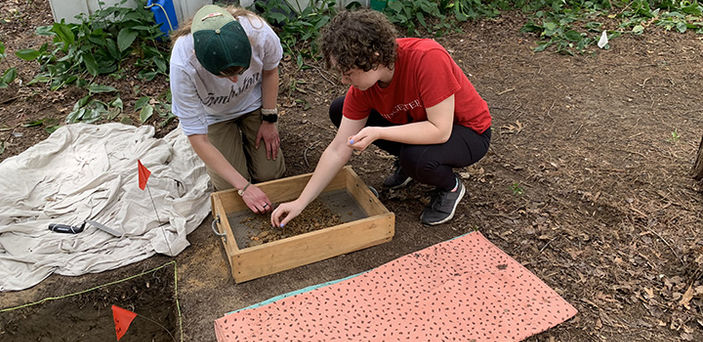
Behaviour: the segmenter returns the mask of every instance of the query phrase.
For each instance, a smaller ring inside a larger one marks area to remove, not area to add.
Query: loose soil
[[[277,228],[271,227],[270,215],[264,215],[250,214],[238,222],[249,230],[257,232],[257,234],[250,235],[245,247],[251,247],[286,238],[341,224],[343,222],[340,216],[334,213],[330,208],[317,199],[308,205],[308,206],[295,220],[291,221],[283,228]]]
[[[519,32],[526,19],[521,13],[507,13],[498,18],[463,24],[461,32],[436,39],[450,52],[491,108],[494,134],[489,153],[478,164],[460,171],[468,192],[451,223],[427,228],[418,222],[428,189],[416,185],[408,191],[381,194],[384,205],[396,214],[396,234],[392,242],[240,284],[232,281],[221,242],[210,232],[211,217],[189,236],[192,246],[175,258],[159,256],[112,271],[78,277],[52,276],[29,290],[0,294],[0,307],[9,307],[102,284],[163,264],[172,258],[178,262],[179,292],[186,341],[214,341],[213,321],[226,313],[293,290],[359,273],[418,250],[476,229],[539,277],[580,311],[574,318],[530,339],[534,341],[702,341],[703,333],[703,185],[689,176],[703,131],[703,67],[703,37],[692,32],[681,34],[649,26],[642,36],[625,35],[611,41],[609,50],[594,50],[575,56],[533,51],[536,37]],[[281,137],[290,175],[312,172],[317,160],[335,132],[327,117],[328,102],[345,92],[337,77],[312,61],[310,69],[300,70],[287,58],[281,65]],[[19,81],[0,91],[0,140],[5,145],[0,160],[16,155],[49,136],[43,127],[23,127],[26,122],[50,118],[61,122],[85,91],[73,88],[52,92],[39,85],[20,86]],[[35,26],[52,23],[48,1],[7,0],[0,3],[0,37],[10,54],[0,70],[15,65],[24,84],[32,79],[39,66],[14,58],[14,50],[39,46],[44,41],[33,34]],[[141,95],[157,96],[169,88],[164,78],[147,84],[129,75],[119,81],[106,77],[98,82],[118,87],[127,113],[135,123],[134,103]],[[357,174],[369,185],[379,188],[393,161],[374,147],[349,161]],[[46,321],[27,319],[15,324],[27,330],[52,331]],[[8,313],[0,313],[0,339],[5,339],[9,318]],[[76,311],[104,305],[96,298]],[[157,129],[159,137],[174,128],[172,123]],[[82,333],[90,330],[76,325]]]
[[[0,335],[3,341],[110,341],[115,339],[115,324],[113,320],[112,304],[137,314],[121,341],[173,341],[179,335],[178,312],[175,295],[174,268],[172,264],[135,277],[85,292],[54,299],[3,313],[0,323]],[[85,289],[74,289],[79,293]]]

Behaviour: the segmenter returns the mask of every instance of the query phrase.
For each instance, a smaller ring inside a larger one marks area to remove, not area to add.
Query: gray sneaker
[[[444,223],[452,219],[455,213],[456,208],[463,197],[465,193],[465,188],[462,182],[457,178],[458,187],[457,191],[453,192],[447,191],[440,191],[434,195],[430,203],[423,211],[421,215],[421,220],[423,224],[430,225],[436,225]]]
[[[394,168],[392,173],[384,180],[383,185],[388,188],[392,189],[396,189],[401,188],[409,184],[412,178],[406,175],[403,171],[399,163],[398,158],[394,162]]]

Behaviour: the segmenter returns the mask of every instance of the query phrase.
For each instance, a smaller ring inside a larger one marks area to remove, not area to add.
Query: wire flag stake
[[[151,172],[143,165],[138,158],[138,171],[139,187],[142,191],[146,188],[150,198],[155,214],[163,235],[165,241],[168,247],[171,256],[175,256],[172,250],[169,242],[167,238],[165,233],[165,229],[161,225],[161,221],[158,215],[158,212],[156,208],[154,200],[147,182]]]

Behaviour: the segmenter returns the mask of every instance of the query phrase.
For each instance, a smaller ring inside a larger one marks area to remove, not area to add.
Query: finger
[[[283,217],[283,220],[281,220],[279,225],[278,226],[278,227],[283,228],[288,222],[292,220],[294,215],[291,215],[289,211],[284,219]]]
[[[273,143],[268,143],[267,146],[267,159],[270,160],[272,159],[273,153]]]
[[[278,227],[280,223],[279,216],[280,216],[282,211],[278,208],[272,212],[271,219],[271,223],[273,227]]]
[[[352,139],[350,139],[349,143],[349,147],[355,150],[362,150],[364,149],[366,144],[363,137],[355,137]]]
[[[280,147],[280,140],[277,139],[274,144],[273,153],[273,159],[275,160],[277,158]]]
[[[242,200],[245,204],[252,212],[256,212],[256,209],[255,202],[250,199],[248,195],[248,194],[245,193],[245,196],[242,197]]]
[[[260,144],[260,142],[262,138],[261,134],[257,135],[255,143],[255,148],[258,149]]]
[[[263,211],[263,205],[264,201],[260,198],[257,196],[256,196],[251,199],[251,202],[254,209],[252,209],[253,212],[259,214],[261,214]]]
[[[366,145],[366,141],[368,140],[368,136],[362,135],[358,135],[354,137],[354,141],[353,145],[357,147],[360,146]]]

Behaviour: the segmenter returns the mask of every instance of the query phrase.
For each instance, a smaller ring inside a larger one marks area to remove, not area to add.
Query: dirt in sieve
[[[272,227],[269,215],[249,215],[239,222],[254,231],[261,231],[258,234],[249,236],[249,240],[246,247],[251,247],[294,236],[337,225],[343,223],[341,217],[333,212],[334,211],[318,199],[316,199],[298,216],[284,227],[280,228]]]

